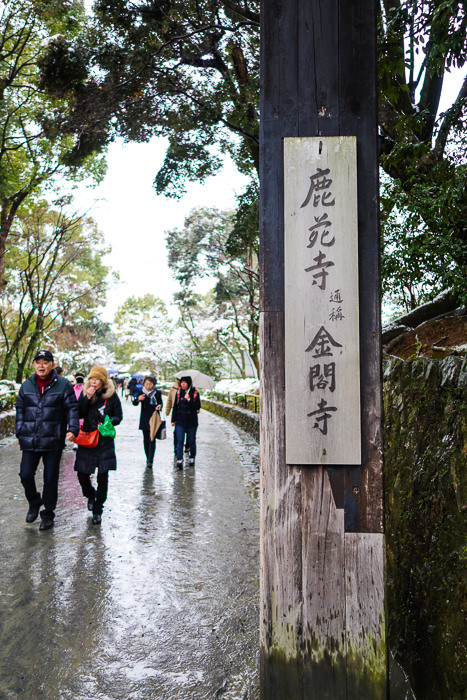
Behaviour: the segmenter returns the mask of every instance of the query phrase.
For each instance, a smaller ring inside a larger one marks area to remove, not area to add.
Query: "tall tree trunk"
[[[0,227],[0,295],[2,292],[4,287],[5,281],[5,268],[6,242],[11,226],[11,225],[2,224]]]
[[[39,318],[34,331],[29,340],[26,350],[20,360],[18,352],[17,354],[17,371],[15,381],[20,384],[23,380],[24,372],[25,368],[29,362],[35,347],[42,335],[43,327],[43,319]]]

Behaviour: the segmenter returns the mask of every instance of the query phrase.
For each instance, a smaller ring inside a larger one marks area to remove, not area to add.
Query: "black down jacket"
[[[44,392],[41,396],[37,382],[37,377],[35,373],[21,385],[16,404],[16,421],[15,432],[19,442],[21,450],[30,451],[54,451],[63,449],[68,426],[69,431],[77,435],[79,430],[78,406],[72,385],[68,380],[60,376],[53,370],[51,383],[46,387]]]
[[[87,382],[78,400],[80,418],[84,419],[82,429],[87,432],[96,430],[99,424],[104,422],[105,416],[108,415],[115,426],[121,422],[123,416],[121,403],[111,379],[107,384],[90,399],[86,397]],[[99,472],[115,470],[117,466],[114,439],[110,437],[106,437],[99,434],[99,440],[97,446],[93,448],[78,446],[74,470],[91,475],[97,467]]]
[[[186,427],[193,427],[198,426],[198,413],[201,407],[200,397],[199,393],[194,387],[190,387],[190,389],[186,392],[181,388],[177,391],[174,402],[172,413],[172,423],[182,425]]]

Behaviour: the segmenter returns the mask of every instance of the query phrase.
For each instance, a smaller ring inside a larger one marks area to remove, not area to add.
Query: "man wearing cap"
[[[33,361],[35,372],[21,385],[16,404],[16,426],[15,431],[22,453],[20,476],[29,505],[26,522],[30,523],[35,522],[42,504],[40,531],[53,528],[58,491],[59,464],[66,439],[71,442],[79,433],[78,406],[72,385],[67,379],[57,374],[52,353],[47,350],[38,350]],[[35,475],[41,458],[43,462],[43,490],[42,495],[36,490]]]

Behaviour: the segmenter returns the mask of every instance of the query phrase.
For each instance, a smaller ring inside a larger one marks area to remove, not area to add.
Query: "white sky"
[[[187,185],[187,194],[178,201],[157,195],[152,183],[163,162],[167,145],[163,138],[155,138],[145,144],[125,144],[120,140],[110,145],[107,157],[107,174],[102,184],[94,188],[81,185],[74,193],[74,207],[81,212],[88,210],[89,215],[96,221],[106,240],[112,246],[112,253],[106,257],[106,263],[120,273],[121,282],[108,293],[108,304],[102,315],[104,320],[111,321],[119,305],[131,295],[141,296],[150,292],[170,304],[177,287],[167,263],[167,252],[165,246],[165,231],[183,226],[184,219],[192,209],[202,206],[215,206],[221,209],[233,208],[235,204],[235,195],[240,193],[248,180],[240,174],[231,160],[227,159],[223,170],[217,175],[208,179],[204,185],[195,183]],[[207,291],[213,284],[208,282],[200,287],[201,292]]]

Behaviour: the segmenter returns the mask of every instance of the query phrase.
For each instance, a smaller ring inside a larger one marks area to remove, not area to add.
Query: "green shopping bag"
[[[108,437],[115,438],[116,434],[116,430],[110,419],[110,418],[107,414],[103,423],[99,424],[98,429],[99,433],[103,436]]]

